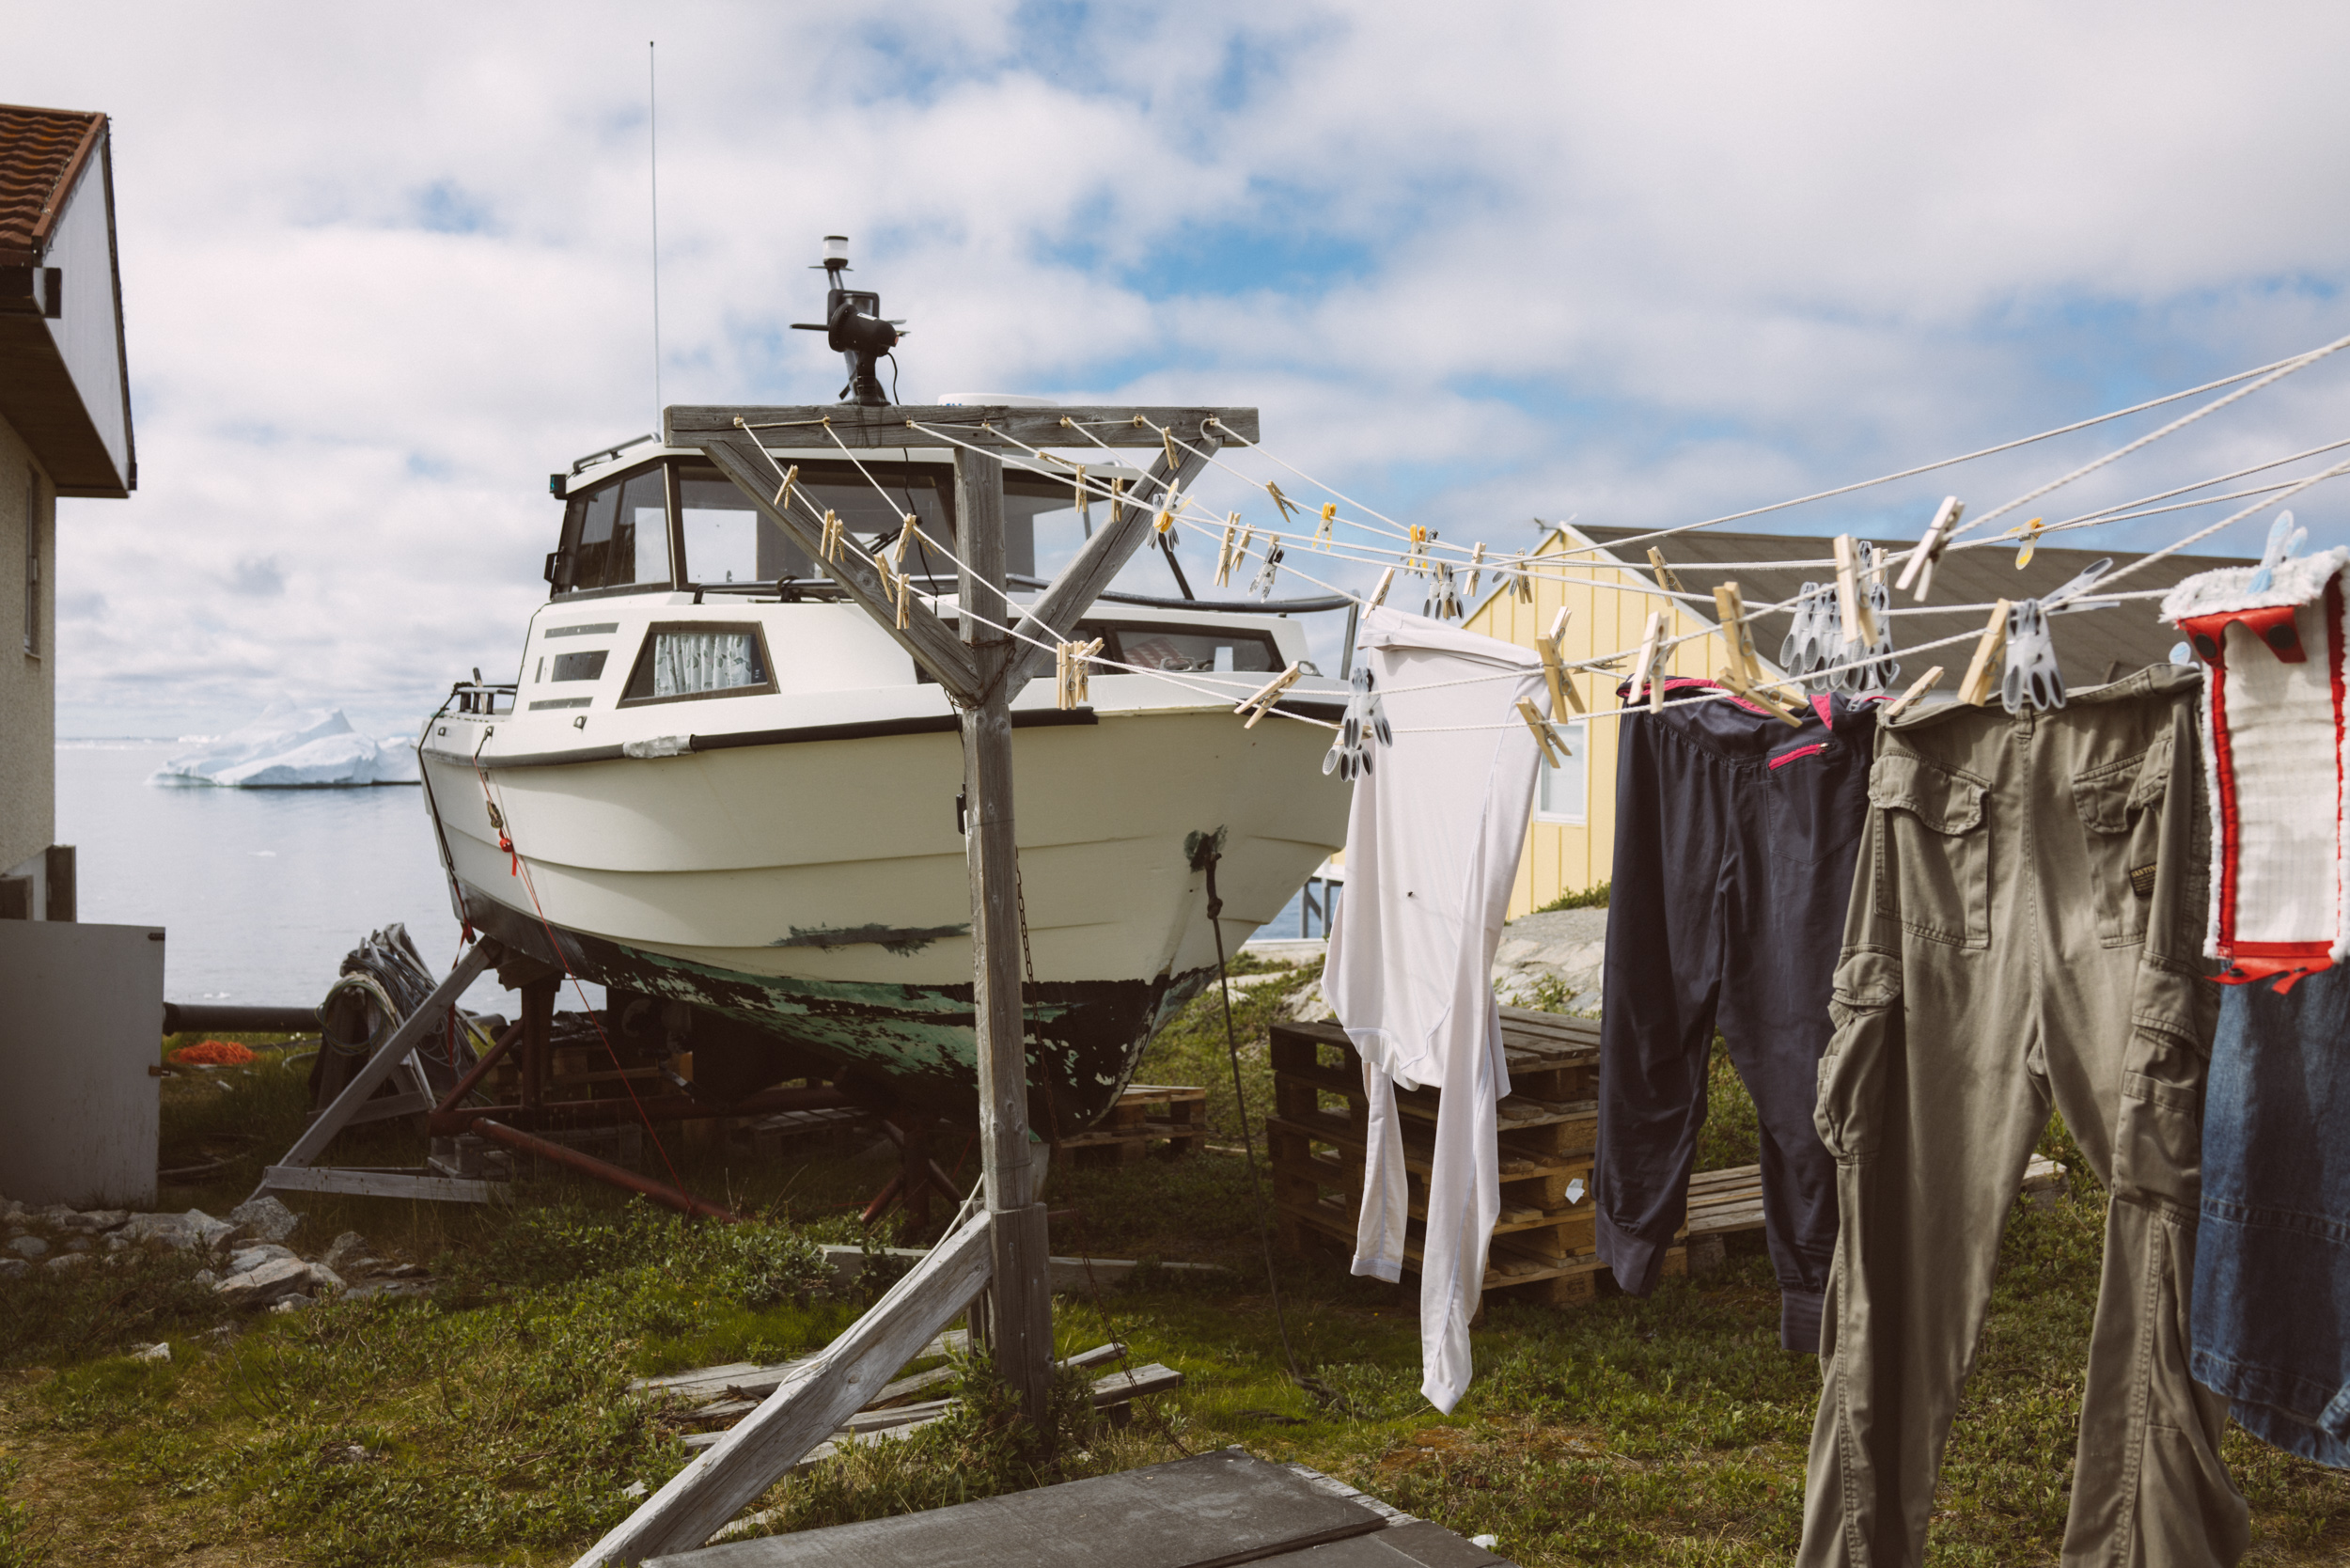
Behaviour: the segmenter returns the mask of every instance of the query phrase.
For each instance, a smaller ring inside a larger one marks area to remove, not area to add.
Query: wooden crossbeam
[[[987,1285],[994,1225],[983,1212],[953,1233],[807,1366],[807,1372],[782,1387],[578,1559],[574,1568],[639,1563],[648,1557],[697,1548],[867,1403]]]
[[[854,601],[960,702],[967,704],[980,700],[984,688],[969,652],[949,630],[918,601],[908,604],[905,626],[898,626],[896,595],[870,564],[845,551],[827,560],[820,524],[776,504],[776,482],[753,433],[731,428],[677,439],[680,444],[699,446],[711,462],[754,503],[760,514],[777,526],[814,561],[820,563]]]
[[[798,406],[721,405],[668,407],[663,420],[664,442],[674,447],[703,447],[710,437],[735,432],[739,419],[770,447],[803,449],[826,447],[838,443],[857,448],[918,447],[936,443],[915,426],[926,426],[976,445],[1071,448],[1103,446],[1124,448],[1165,447],[1158,427],[1195,446],[1206,435],[1254,442],[1259,437],[1259,413],[1255,408],[1198,406],[1033,407],[830,404]]]

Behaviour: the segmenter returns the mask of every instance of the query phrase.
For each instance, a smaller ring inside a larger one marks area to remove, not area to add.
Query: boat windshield
[[[659,467],[621,479],[616,479],[570,497],[566,503],[561,549],[550,564],[549,575],[558,591],[597,589],[643,585],[667,586],[671,580],[664,478]]]

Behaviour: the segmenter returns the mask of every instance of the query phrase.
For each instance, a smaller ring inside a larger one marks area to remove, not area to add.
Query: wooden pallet
[[[1206,1090],[1202,1088],[1130,1084],[1103,1121],[1091,1130],[1058,1139],[1055,1148],[1070,1152],[1071,1162],[1080,1167],[1117,1165],[1143,1160],[1152,1142],[1166,1141],[1169,1158],[1198,1152],[1206,1141]]]

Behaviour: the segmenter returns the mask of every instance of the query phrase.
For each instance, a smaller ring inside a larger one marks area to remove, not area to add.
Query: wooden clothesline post
[[[1170,486],[1187,487],[1228,435],[1253,442],[1260,434],[1256,409],[1198,407],[669,407],[662,435],[668,446],[697,447],[939,682],[960,713],[974,956],[974,1015],[987,1245],[984,1271],[996,1370],[1042,1428],[1054,1363],[1046,1213],[1034,1193],[1014,823],[1010,703],[1028,681],[1051,669],[1056,649],[1153,530],[1152,503]],[[627,1561],[695,1547],[832,1430],[833,1408],[854,1409],[850,1384],[888,1377],[905,1358],[899,1351],[930,1339],[932,1320],[961,1309],[976,1289],[965,1230],[946,1237],[929,1259],[823,1355],[828,1364],[772,1397],[580,1560]],[[917,598],[901,615],[894,587],[851,551],[827,559],[821,520],[777,504],[780,478],[761,441],[787,447],[934,448],[952,444],[918,425],[984,450],[954,447],[960,603],[972,608],[951,631]],[[1019,639],[1004,633],[1003,460],[1026,461],[1020,448],[1101,446],[1161,449],[1148,476],[1017,620]]]

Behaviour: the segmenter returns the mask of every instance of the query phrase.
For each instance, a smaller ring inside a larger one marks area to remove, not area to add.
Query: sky
[[[1539,538],[1535,519],[1660,527],[1784,499],[2080,419],[2350,336],[2350,209],[2337,198],[2350,138],[2350,9],[2314,5],[1463,5],[952,3],[70,7],[0,0],[0,101],[109,112],[141,488],[132,500],[59,503],[59,733],[214,734],[279,698],[342,707],[363,729],[409,730],[470,667],[510,676],[559,519],[545,476],[656,422],[648,41],[658,43],[660,401],[830,402],[842,374],[819,336],[788,330],[821,312],[820,238],[851,235],[856,282],[913,326],[899,354],[903,400],[984,389],[1088,401],[1257,406],[1267,450],[1391,517],[1509,550]],[[2350,436],[2350,353],[2338,355],[2067,490],[2072,513]],[[1747,525],[1913,537],[1952,490],[1977,513],[2162,423],[2190,403]],[[2329,485],[2292,501],[2314,545],[2350,542],[2350,490]],[[2127,552],[2226,514],[2222,507],[2066,539]],[[1263,495],[1219,478],[1199,499],[1264,521]],[[2258,554],[2266,512],[2203,548]],[[1144,561],[1125,586],[1165,592],[1165,569]]]

